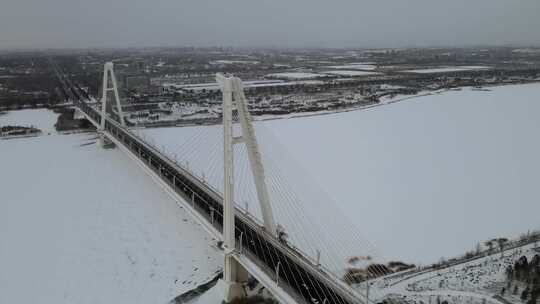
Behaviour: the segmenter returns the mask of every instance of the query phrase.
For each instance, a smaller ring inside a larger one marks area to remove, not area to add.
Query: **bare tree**
[[[484,245],[488,247],[488,252],[491,253],[493,249],[494,245],[494,244],[493,240],[488,240],[490,241],[487,241],[483,244],[486,244]]]
[[[504,257],[504,249],[507,244],[509,240],[506,238],[498,238],[497,240],[496,238],[497,245],[498,245],[501,252],[501,257]]]
[[[481,253],[481,244],[479,243],[477,243],[475,251],[475,254],[478,255]]]

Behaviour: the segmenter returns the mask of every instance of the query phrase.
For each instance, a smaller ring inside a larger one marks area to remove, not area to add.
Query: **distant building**
[[[141,88],[146,88],[151,85],[150,84],[150,79],[148,76],[144,75],[128,75],[124,76],[124,87],[129,90]]]

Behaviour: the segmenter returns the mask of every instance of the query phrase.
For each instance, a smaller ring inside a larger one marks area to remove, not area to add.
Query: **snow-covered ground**
[[[540,53],[540,49],[534,48],[522,48],[520,49],[515,49],[511,51],[514,53],[531,54],[538,54]]]
[[[213,61],[210,61],[209,64],[214,65],[221,65],[240,64],[249,64],[251,65],[260,63],[258,62],[260,61],[248,60],[217,60]]]
[[[267,80],[245,81],[243,83],[245,88],[252,88],[282,86],[307,85],[311,85],[322,84],[325,82],[318,80],[307,80],[287,81],[276,79],[271,80]],[[198,91],[207,90],[209,91],[214,90],[220,90],[219,84],[215,83],[187,84],[163,83],[162,85],[164,88],[178,90]],[[280,78],[279,76],[274,78]]]
[[[461,254],[473,248],[478,241],[500,236],[512,237],[532,228],[538,228],[538,220],[540,191],[535,183],[540,177],[540,145],[535,139],[540,131],[540,122],[537,118],[540,113],[540,84],[495,87],[490,91],[463,90],[424,95],[404,101],[359,111],[302,118],[258,122],[256,127],[264,156],[276,160],[280,170],[293,184],[298,180],[314,179],[318,191],[326,193],[334,202],[318,205],[308,198],[309,205],[302,206],[307,217],[330,208],[337,210],[361,232],[363,238],[372,243],[388,259],[398,259],[415,263],[431,263],[443,256],[449,257]],[[214,162],[221,157],[219,137],[208,131],[219,126],[141,130],[141,134],[171,155],[184,157],[182,139],[204,138],[210,146],[206,149],[199,149],[188,165],[196,172],[206,171],[205,180],[219,184],[219,165]],[[320,218],[319,225],[340,225],[341,221]],[[296,194],[312,190],[295,186]],[[208,159],[214,161],[209,168]]]
[[[321,73],[342,76],[353,76],[351,77],[358,76],[366,76],[379,75],[382,73],[374,72],[363,71],[353,70],[328,70]]]
[[[366,70],[371,71],[369,70],[374,70],[378,67],[372,63],[350,63],[350,64],[327,66],[325,68],[333,69],[358,70]]]
[[[221,258],[206,233],[131,160],[118,149],[106,150],[96,147],[94,134],[56,135],[0,141],[0,266],[0,303],[164,303],[213,276],[221,267]],[[24,112],[10,112],[10,122],[45,126],[54,124],[48,112]],[[0,116],[0,125],[5,123],[4,116]]]
[[[14,125],[21,126],[30,127],[34,127],[40,129],[44,134],[51,133],[56,133],[54,126],[57,120],[58,114],[46,109],[27,109],[25,110],[13,111],[9,111],[4,115],[0,115],[0,126]]]
[[[313,79],[325,76],[325,75],[320,74],[316,73],[300,72],[285,72],[281,73],[275,73],[266,75],[265,77],[269,78],[282,79],[294,80],[305,79]]]
[[[439,270],[433,270],[405,278],[380,278],[373,281],[371,287],[374,297],[383,296],[390,294],[402,296],[416,303],[423,302],[428,304],[431,300],[434,304],[437,299],[446,300],[450,303],[501,303],[492,297],[500,293],[501,289],[506,286],[506,268],[513,265],[521,256],[526,256],[529,261],[539,251],[538,242],[517,248],[505,250],[502,255],[497,249],[491,255],[465,263]],[[521,303],[521,300],[507,292],[505,299],[513,303]],[[360,284],[356,288],[365,294],[365,284]]]
[[[463,71],[480,70],[489,69],[492,67],[484,66],[457,66],[453,67],[445,67],[429,69],[424,69],[406,70],[402,72],[418,73],[422,74],[439,73],[456,72]]]

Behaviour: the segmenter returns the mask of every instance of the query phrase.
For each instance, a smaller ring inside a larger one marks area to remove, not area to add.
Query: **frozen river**
[[[165,303],[210,278],[222,267],[219,252],[210,246],[215,243],[200,226],[193,222],[185,212],[130,159],[118,149],[100,149],[95,143],[96,134],[60,135],[53,131],[57,115],[47,110],[13,111],[0,117],[0,126],[10,124],[33,125],[47,132],[41,136],[0,141],[0,303]]]
[[[514,237],[531,229],[540,228],[540,191],[538,184],[540,177],[540,144],[537,139],[540,132],[540,84],[498,87],[487,91],[467,89],[420,97],[401,102],[360,111],[321,116],[258,122],[257,129],[264,154],[278,160],[283,159],[281,170],[288,177],[293,179],[308,175],[333,201],[334,206],[348,217],[362,234],[362,238],[371,242],[384,257],[419,263],[436,262],[441,256],[450,257],[474,248],[477,242],[500,236]],[[200,137],[209,136],[200,129],[219,129],[215,127],[150,129],[137,131],[172,153],[181,153],[183,140],[198,132]],[[197,155],[200,164],[204,164],[205,153],[216,158],[222,154],[201,151]],[[195,159],[190,165],[198,167]],[[213,164],[214,169],[221,166]]]

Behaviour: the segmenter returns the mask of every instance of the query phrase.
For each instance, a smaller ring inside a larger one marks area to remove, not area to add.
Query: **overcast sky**
[[[378,47],[525,44],[540,44],[540,0],[309,0],[73,0],[0,0],[0,48],[27,47],[82,47],[179,46],[261,46],[284,47]]]

